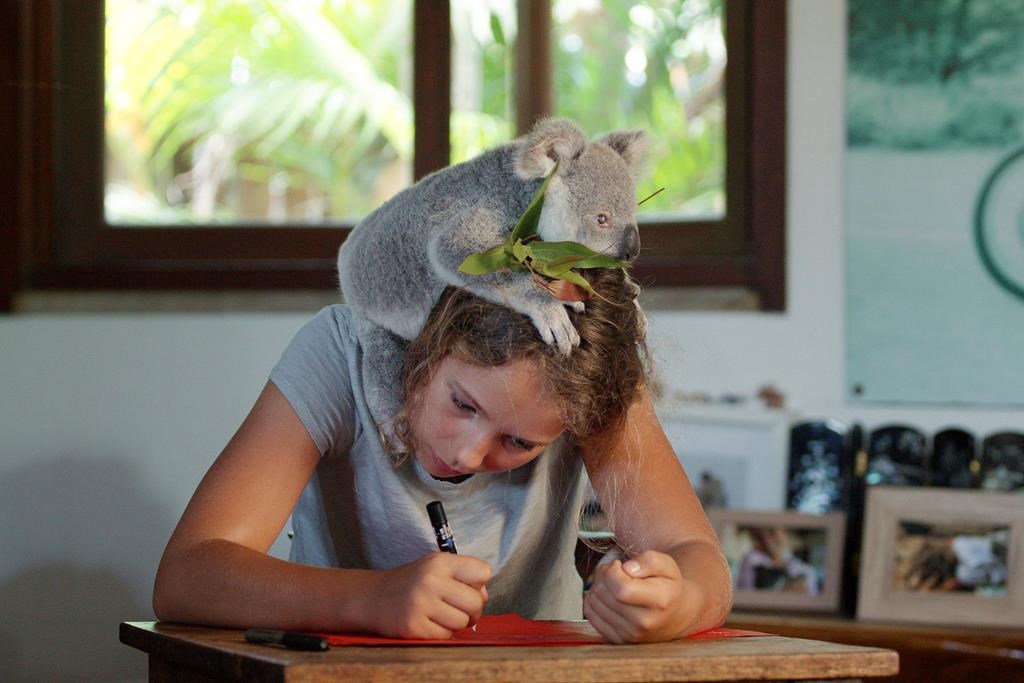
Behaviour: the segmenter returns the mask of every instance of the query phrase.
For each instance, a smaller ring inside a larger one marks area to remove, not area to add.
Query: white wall
[[[656,313],[651,316],[653,341],[665,386],[692,392],[754,394],[762,384],[773,383],[785,392],[790,407],[805,417],[827,416],[846,421],[859,421],[867,428],[897,419],[931,432],[950,425],[959,425],[982,435],[1001,429],[1024,429],[1024,410],[988,410],[956,406],[928,408],[905,406],[869,406],[846,403],[844,355],[845,335],[843,239],[842,155],[844,150],[845,2],[790,0],[789,20],[788,123],[787,311],[782,314],[738,313]]]
[[[0,319],[0,680],[121,680],[145,680],[145,656],[118,643],[119,621],[152,619],[150,596],[155,569],[166,540],[202,474],[245,415],[278,355],[307,316],[299,315],[93,315],[31,316]]]
[[[194,486],[247,411],[276,358],[308,314],[252,314],[48,315],[0,317],[0,680],[145,680],[145,656],[117,643],[119,621],[152,619],[148,596],[159,554]],[[788,308],[785,314],[652,312],[652,337],[664,381],[668,388],[713,393],[751,393],[768,381],[784,390],[792,406],[804,414],[862,421],[866,427],[897,419],[931,431],[952,423],[982,433],[1024,424],[1024,411],[953,408],[863,407],[845,403],[841,174],[843,144],[844,2],[790,0]]]

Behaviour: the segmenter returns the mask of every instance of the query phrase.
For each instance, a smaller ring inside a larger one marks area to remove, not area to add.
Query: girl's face
[[[532,461],[563,431],[564,426],[555,404],[544,391],[536,362],[526,359],[516,360],[498,367],[478,367],[449,356],[442,361],[423,389],[420,403],[410,420],[416,448],[416,458],[427,472],[437,478],[447,479],[474,473],[508,471]]]

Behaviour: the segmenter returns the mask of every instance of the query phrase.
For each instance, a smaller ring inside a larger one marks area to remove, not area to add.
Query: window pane
[[[352,222],[410,183],[412,174],[413,124],[411,90],[411,0],[356,2],[334,0],[106,0],[106,134],[105,213],[110,224],[273,223]]]
[[[451,161],[455,163],[471,158],[490,148],[508,141],[515,133],[513,102],[514,44],[516,33],[516,10],[514,0],[453,0],[451,7],[452,35],[452,68]]]
[[[663,186],[666,190],[643,206],[644,217],[722,218],[725,205],[725,127],[724,76],[726,60],[721,0],[654,0],[640,4],[630,0],[555,0],[554,5],[555,106],[557,113],[577,120],[588,133],[640,127],[651,133],[651,170],[638,189],[641,199]]]

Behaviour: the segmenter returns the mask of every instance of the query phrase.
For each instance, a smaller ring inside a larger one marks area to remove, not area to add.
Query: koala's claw
[[[579,346],[580,342],[580,338],[578,332],[571,322],[567,320],[563,328],[557,331],[555,335],[557,344],[560,352],[566,355],[570,354],[573,348]]]
[[[555,307],[547,307],[532,314],[531,318],[543,341],[550,345],[555,345],[561,353],[567,355],[571,353],[573,347],[578,346],[580,342],[580,338],[576,328],[572,325],[567,312],[560,304]]]
[[[535,326],[537,330],[541,337],[542,341],[549,345],[555,344],[555,339],[553,331],[549,328],[544,326],[537,325],[535,321]]]

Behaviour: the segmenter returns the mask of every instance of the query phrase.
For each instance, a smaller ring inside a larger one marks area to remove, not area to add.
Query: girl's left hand
[[[681,637],[697,616],[693,611],[699,601],[689,592],[697,589],[696,585],[683,579],[678,565],[672,557],[664,553],[648,550],[625,562],[617,560],[597,568],[591,588],[584,597],[584,616],[605,639],[613,643],[665,641]]]

